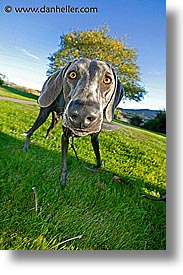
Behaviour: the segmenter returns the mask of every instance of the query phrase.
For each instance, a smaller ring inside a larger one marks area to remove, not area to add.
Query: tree
[[[130,122],[131,125],[138,126],[142,123],[142,118],[140,116],[136,115],[135,115],[131,117]]]
[[[119,119],[121,118],[120,111],[121,110],[117,108],[116,110],[115,108],[114,114],[114,118],[118,120]]]
[[[0,86],[2,86],[5,82],[0,76]]]
[[[67,34],[63,34],[60,39],[59,49],[48,57],[50,62],[49,67],[47,74],[50,75],[61,67],[65,66],[66,64],[74,59],[83,58],[97,59],[102,61],[107,62],[113,66],[116,70],[119,78],[124,87],[125,91],[125,95],[128,99],[132,99],[136,101],[141,101],[146,93],[145,89],[141,86],[140,81],[140,68],[137,64],[137,53],[136,49],[130,46],[126,42],[126,37],[119,39],[115,37],[109,35],[109,28],[105,26],[96,29],[84,31],[72,31]]]
[[[156,121],[157,119],[159,123],[159,131],[163,133],[166,133],[166,111],[159,111],[159,112],[156,117]]]
[[[162,111],[158,112],[158,113],[155,118],[150,120],[145,123],[143,127],[146,129],[158,132],[165,133],[166,133],[166,111]]]
[[[1,87],[4,83],[5,85],[5,79],[7,82],[7,79],[6,75],[2,74],[1,72],[0,75],[0,85]]]

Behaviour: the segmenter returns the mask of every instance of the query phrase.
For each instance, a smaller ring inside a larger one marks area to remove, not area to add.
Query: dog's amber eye
[[[70,79],[74,79],[78,76],[77,75],[75,71],[71,71],[68,75]]]
[[[106,76],[103,80],[104,84],[109,84],[113,81],[112,80],[110,77]]]

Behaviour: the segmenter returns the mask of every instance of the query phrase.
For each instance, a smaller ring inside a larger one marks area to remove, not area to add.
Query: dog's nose
[[[73,127],[82,129],[86,128],[90,126],[96,121],[99,116],[99,110],[96,108],[94,103],[88,103],[82,102],[78,100],[75,100],[70,103],[68,110],[68,115],[71,123]]]

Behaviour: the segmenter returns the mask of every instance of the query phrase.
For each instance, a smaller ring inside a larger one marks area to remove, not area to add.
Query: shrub
[[[134,115],[134,116],[130,118],[130,124],[135,126],[139,126],[142,122],[142,118],[140,116],[136,115]]]
[[[0,85],[1,87],[4,83],[5,85],[5,82],[0,76]]]
[[[146,129],[158,132],[165,133],[166,133],[166,111],[160,111],[156,116],[155,118],[146,122],[143,127]]]

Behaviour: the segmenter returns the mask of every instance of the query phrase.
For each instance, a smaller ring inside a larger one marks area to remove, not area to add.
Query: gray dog
[[[114,114],[114,111],[122,98],[124,91],[123,87],[119,81],[115,72],[111,66],[101,61],[85,59],[79,59],[69,63],[63,69],[56,72],[49,77],[44,84],[38,102],[41,108],[38,116],[32,128],[26,132],[26,141],[24,147],[25,153],[28,149],[31,135],[37,129],[45,122],[50,113],[52,113],[52,121],[51,125],[47,131],[47,136],[49,136],[51,131],[59,121],[60,117],[62,117],[63,134],[62,135],[62,149],[61,172],[61,177],[60,182],[63,187],[66,185],[66,176],[67,170],[66,159],[69,142],[69,137],[74,136],[78,137],[90,135],[92,144],[96,157],[96,166],[100,167],[102,162],[101,161],[99,148],[98,135],[101,129],[104,116],[108,122],[111,122]]]

